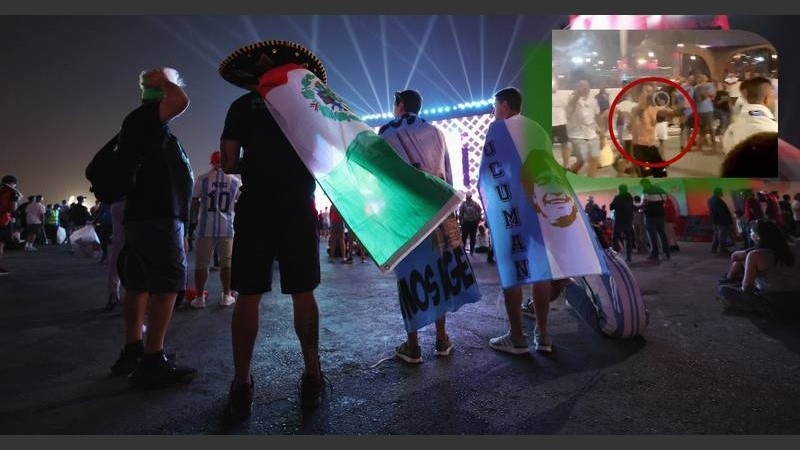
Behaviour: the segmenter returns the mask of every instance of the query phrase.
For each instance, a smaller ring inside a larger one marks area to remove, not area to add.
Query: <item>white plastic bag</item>
[[[80,228],[72,233],[70,237],[70,244],[71,242],[73,252],[77,253],[83,256],[94,256],[101,251],[100,240],[93,226],[89,225]]]
[[[56,237],[56,243],[60,245],[61,244],[66,240],[66,230],[62,227],[59,226],[57,230]]]

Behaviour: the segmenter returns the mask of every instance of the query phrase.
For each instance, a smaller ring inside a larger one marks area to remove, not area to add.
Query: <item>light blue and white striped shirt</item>
[[[226,174],[219,168],[215,168],[195,179],[193,197],[199,200],[198,216],[197,237],[233,237],[234,207],[239,195],[241,184],[240,179],[233,175]]]

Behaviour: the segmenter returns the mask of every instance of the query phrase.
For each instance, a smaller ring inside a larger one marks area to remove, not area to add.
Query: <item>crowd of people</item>
[[[777,74],[767,75],[746,72],[742,74],[729,73],[724,80],[712,81],[706,73],[695,73],[671,79],[689,95],[696,106],[697,117],[682,91],[666,84],[650,83],[638,84],[626,92],[618,101],[612,117],[613,130],[608,130],[609,96],[604,87],[592,96],[590,82],[584,79],[576,81],[573,91],[568,97],[557,91],[557,84],[553,83],[552,112],[552,141],[560,146],[563,167],[578,174],[587,165],[585,174],[590,177],[595,176],[599,167],[600,153],[612,132],[625,151],[639,161],[658,164],[665,161],[665,142],[670,139],[669,126],[679,128],[679,145],[681,149],[687,146],[696,120],[698,127],[698,134],[690,150],[703,151],[707,148],[725,158],[718,175],[726,177],[773,177],[777,175]],[[613,164],[618,176],[667,177],[666,167],[645,167],[634,165],[617,153]],[[577,162],[571,163],[573,156]]]
[[[320,364],[319,313],[314,291],[320,283],[320,238],[328,238],[328,256],[348,264],[358,249],[364,262],[365,252],[334,206],[319,213],[314,202],[315,181],[254,87],[230,104],[222,129],[219,150],[210,156],[211,170],[195,178],[187,155],[168,125],[190,106],[181,77],[174,68],[156,68],[140,73],[141,104],[124,117],[119,134],[119,151],[126,171],[137,174],[135,184],[121,197],[87,209],[81,196],[73,205],[45,205],[43,196],[33,196],[23,204],[15,176],[4,177],[0,200],[0,245],[23,241],[25,250],[34,252],[39,242],[52,242],[53,226],[62,226],[68,238],[75,229],[93,224],[102,248],[101,260],[109,265],[107,309],[124,301],[124,345],[110,371],[117,375],[126,375],[132,388],[152,389],[184,383],[192,379],[198,370],[178,363],[165,350],[166,335],[175,307],[188,300],[193,308],[204,308],[210,296],[205,289],[212,257],[218,257],[222,289],[218,296],[220,306],[233,306],[231,329],[234,371],[229,390],[228,414],[236,420],[251,416],[256,384],[252,372],[254,347],[259,328],[261,296],[272,290],[273,264],[278,263],[281,292],[292,299],[295,332],[300,343],[304,367],[299,381],[301,406],[309,410],[319,405],[328,382]],[[645,178],[641,181],[643,196],[632,196],[623,184],[609,207],[616,215],[609,245],[626,256],[629,262],[634,247],[642,254],[649,246],[649,259],[669,258],[678,245],[668,239],[669,195]],[[409,136],[425,145],[411,147],[392,146],[407,163],[452,184],[446,146],[440,131],[418,116],[423,98],[414,90],[395,92],[395,118],[379,132],[390,143]],[[489,340],[488,345],[495,350],[516,354],[527,353],[531,347],[522,325],[523,311],[535,318],[533,348],[544,353],[554,351],[547,320],[550,303],[579,281],[571,279],[537,281],[531,285],[532,300],[523,304],[522,285],[502,290],[510,327],[506,333]],[[582,82],[567,106],[566,134],[573,151],[594,175],[602,135],[598,133],[598,118],[608,111],[608,99],[588,99],[589,84]],[[457,212],[463,247],[470,255],[487,251],[487,261],[494,262],[484,211],[469,192]],[[495,119],[513,123],[521,120],[522,93],[513,87],[495,93]],[[762,229],[765,218],[747,209],[743,214],[757,233],[756,245],[768,246],[783,263],[790,263],[783,250],[774,250],[769,230]],[[604,247],[608,247],[607,210],[590,201],[585,210]],[[396,357],[408,363],[421,363],[421,349],[416,330],[395,351]],[[441,316],[436,322],[435,355],[448,357],[454,347]],[[189,300],[187,252],[195,250],[194,295]],[[747,258],[737,257],[736,263],[763,271],[766,263],[751,252]],[[795,233],[800,219],[800,193],[791,206]],[[632,277],[623,262],[617,274],[630,284]],[[653,147],[635,139],[634,146]],[[767,204],[765,216],[775,211]],[[325,80],[324,70],[315,75]],[[720,225],[720,236],[728,232]]]
[[[102,205],[99,201],[90,209],[84,205],[85,197],[79,195],[74,203],[68,204],[67,200],[62,200],[61,203],[46,204],[44,195],[32,195],[25,198],[19,189],[17,177],[13,175],[5,175],[0,186],[0,239],[0,257],[5,249],[21,249],[28,252],[34,252],[38,250],[37,246],[70,244],[71,233],[93,224],[98,234],[97,247],[102,249],[103,262],[105,258],[106,246],[109,241],[102,227],[104,218]],[[0,267],[0,275],[7,275],[11,273],[5,268]]]

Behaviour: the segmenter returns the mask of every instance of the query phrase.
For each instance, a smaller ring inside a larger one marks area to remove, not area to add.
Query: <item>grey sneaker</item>
[[[516,354],[524,354],[530,352],[527,335],[522,338],[518,339],[511,336],[509,331],[508,333],[498,337],[490,339],[489,343],[490,347],[496,350]]]
[[[536,316],[535,313],[532,300],[527,300],[522,304],[521,311],[522,315],[528,317],[535,319]]]
[[[445,340],[441,340],[437,339],[435,345],[435,356],[449,356],[453,350],[454,346],[448,336]]]
[[[421,350],[420,346],[416,346],[412,347],[405,342],[396,348],[395,356],[400,359],[408,363],[413,364],[418,364],[423,362],[421,354]]]
[[[552,353],[553,350],[552,345],[552,341],[547,333],[540,333],[537,329],[534,332],[534,342],[535,350],[541,352],[548,353]]]

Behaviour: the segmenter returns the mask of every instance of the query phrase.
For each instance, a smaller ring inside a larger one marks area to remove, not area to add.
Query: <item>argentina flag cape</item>
[[[636,279],[621,255],[611,249],[605,249],[604,253],[610,270],[610,275],[590,275],[577,278],[565,288],[565,295],[568,302],[579,316],[592,328],[607,336],[615,338],[630,338],[642,335],[649,322],[649,312]]]
[[[395,272],[397,279],[399,300],[401,312],[407,332],[418,330],[442,317],[448,312],[456,311],[465,304],[477,302],[481,297],[476,277],[468,257],[462,246],[459,226],[454,215],[450,215],[438,228],[397,265]]]
[[[400,308],[407,332],[415,331],[441,318],[448,312],[456,311],[464,304],[476,302],[482,297],[469,259],[462,246],[460,230],[455,216],[451,213],[444,222],[405,258],[399,263],[394,271],[397,279]],[[391,122],[381,128],[380,134],[394,149],[403,160],[415,167],[444,179],[451,185],[452,179],[446,142],[438,129],[415,115],[409,115]]]
[[[506,288],[541,281],[589,275],[609,274],[605,258],[588,220],[562,168],[553,158],[549,136],[537,123],[519,114],[510,118],[493,122],[488,130],[480,166],[478,184],[496,258],[501,287]]]

